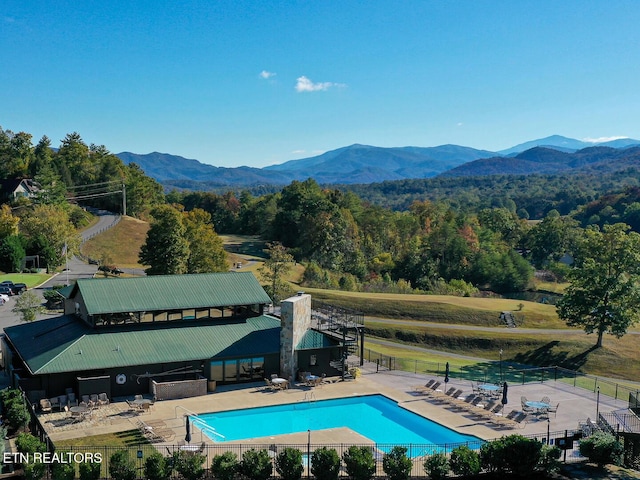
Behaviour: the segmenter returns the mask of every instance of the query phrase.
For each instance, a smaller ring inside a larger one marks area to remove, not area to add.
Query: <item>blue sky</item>
[[[316,154],[355,143],[383,146],[433,146],[451,143],[496,151],[536,138],[559,134],[580,139],[627,136],[640,139],[640,1],[506,1],[484,0],[452,1],[161,1],[55,1],[3,0],[0,21],[0,127],[34,134],[34,144],[45,134],[56,147],[67,133],[77,131],[87,143],[104,144],[110,151],[144,153],[159,151],[196,159],[217,166],[265,166]]]

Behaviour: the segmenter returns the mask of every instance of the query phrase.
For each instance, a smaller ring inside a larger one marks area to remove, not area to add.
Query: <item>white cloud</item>
[[[459,127],[463,126],[464,124],[462,122],[458,122],[457,125]]]
[[[319,82],[315,83],[311,80],[305,76],[300,76],[297,80],[295,87],[296,92],[304,92],[325,91],[333,87],[345,87],[346,85],[338,83],[330,82]]]
[[[276,76],[276,73],[267,71],[268,70],[264,70],[260,72],[259,76],[263,79],[268,79],[273,77]]]
[[[304,154],[307,152],[304,150],[295,150],[291,152],[291,154],[298,155]]]
[[[610,137],[588,138],[584,138],[583,141],[591,143],[602,143],[616,140],[630,138],[626,136],[612,136]]]

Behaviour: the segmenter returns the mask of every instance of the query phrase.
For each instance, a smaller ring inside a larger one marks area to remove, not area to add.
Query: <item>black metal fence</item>
[[[638,388],[604,378],[566,369],[558,366],[540,367],[533,367],[500,360],[488,361],[470,366],[456,365],[454,361],[432,362],[384,355],[366,348],[364,354],[365,360],[376,364],[378,370],[397,370],[436,376],[443,376],[447,362],[450,367],[450,378],[488,383],[501,383],[506,381],[511,384],[542,383],[550,381],[561,382],[596,393],[608,396],[617,400],[625,400],[638,402],[640,392]]]
[[[159,452],[166,456],[171,456],[176,452],[192,450],[182,445],[167,445],[140,444],[123,447],[106,446],[100,447],[73,446],[58,450],[58,454],[73,454],[72,458],[79,460],[85,457],[101,458],[101,478],[108,478],[109,467],[111,456],[118,451],[125,450],[137,466],[139,478],[144,478],[144,462],[153,452]],[[278,454],[286,448],[296,448],[302,453],[304,470],[303,478],[312,478],[310,459],[316,449],[323,447],[335,449],[340,459],[353,444],[269,444],[242,444],[210,443],[203,446],[202,453],[205,457],[205,466],[208,470],[215,456],[232,451],[240,461],[245,452],[251,450],[265,450],[274,461]],[[427,476],[424,466],[425,460],[435,453],[443,453],[449,455],[454,448],[464,445],[477,451],[485,441],[479,440],[475,442],[468,442],[457,444],[402,444],[413,463],[411,474],[412,478],[423,478]],[[525,437],[535,439],[543,443],[561,446],[563,453],[561,460],[567,463],[583,461],[578,452],[577,443],[573,440],[582,434],[577,431],[558,431],[549,432],[549,436],[524,435]],[[372,448],[376,462],[376,477],[384,477],[383,464],[383,456],[393,448],[396,444],[373,444],[368,446]],[[347,473],[342,462],[339,476],[346,479]],[[277,479],[278,475],[274,466],[272,476]]]

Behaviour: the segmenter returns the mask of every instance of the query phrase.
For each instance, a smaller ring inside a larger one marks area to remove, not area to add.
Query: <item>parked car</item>
[[[24,283],[16,283],[11,287],[13,294],[20,294],[25,291],[27,290],[27,285]]]
[[[13,293],[10,287],[2,284],[0,284],[0,295],[4,295],[9,296],[13,295]]]

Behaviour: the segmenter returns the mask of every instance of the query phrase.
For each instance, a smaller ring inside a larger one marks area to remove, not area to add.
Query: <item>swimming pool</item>
[[[477,448],[483,441],[477,437],[459,433],[401,407],[394,401],[382,395],[368,395],[355,397],[253,408],[204,414],[192,419],[193,425],[200,428],[213,442],[245,440],[254,438],[343,427],[347,427],[379,444],[419,444],[436,445],[468,442],[472,448]],[[216,435],[210,431],[215,429]]]

